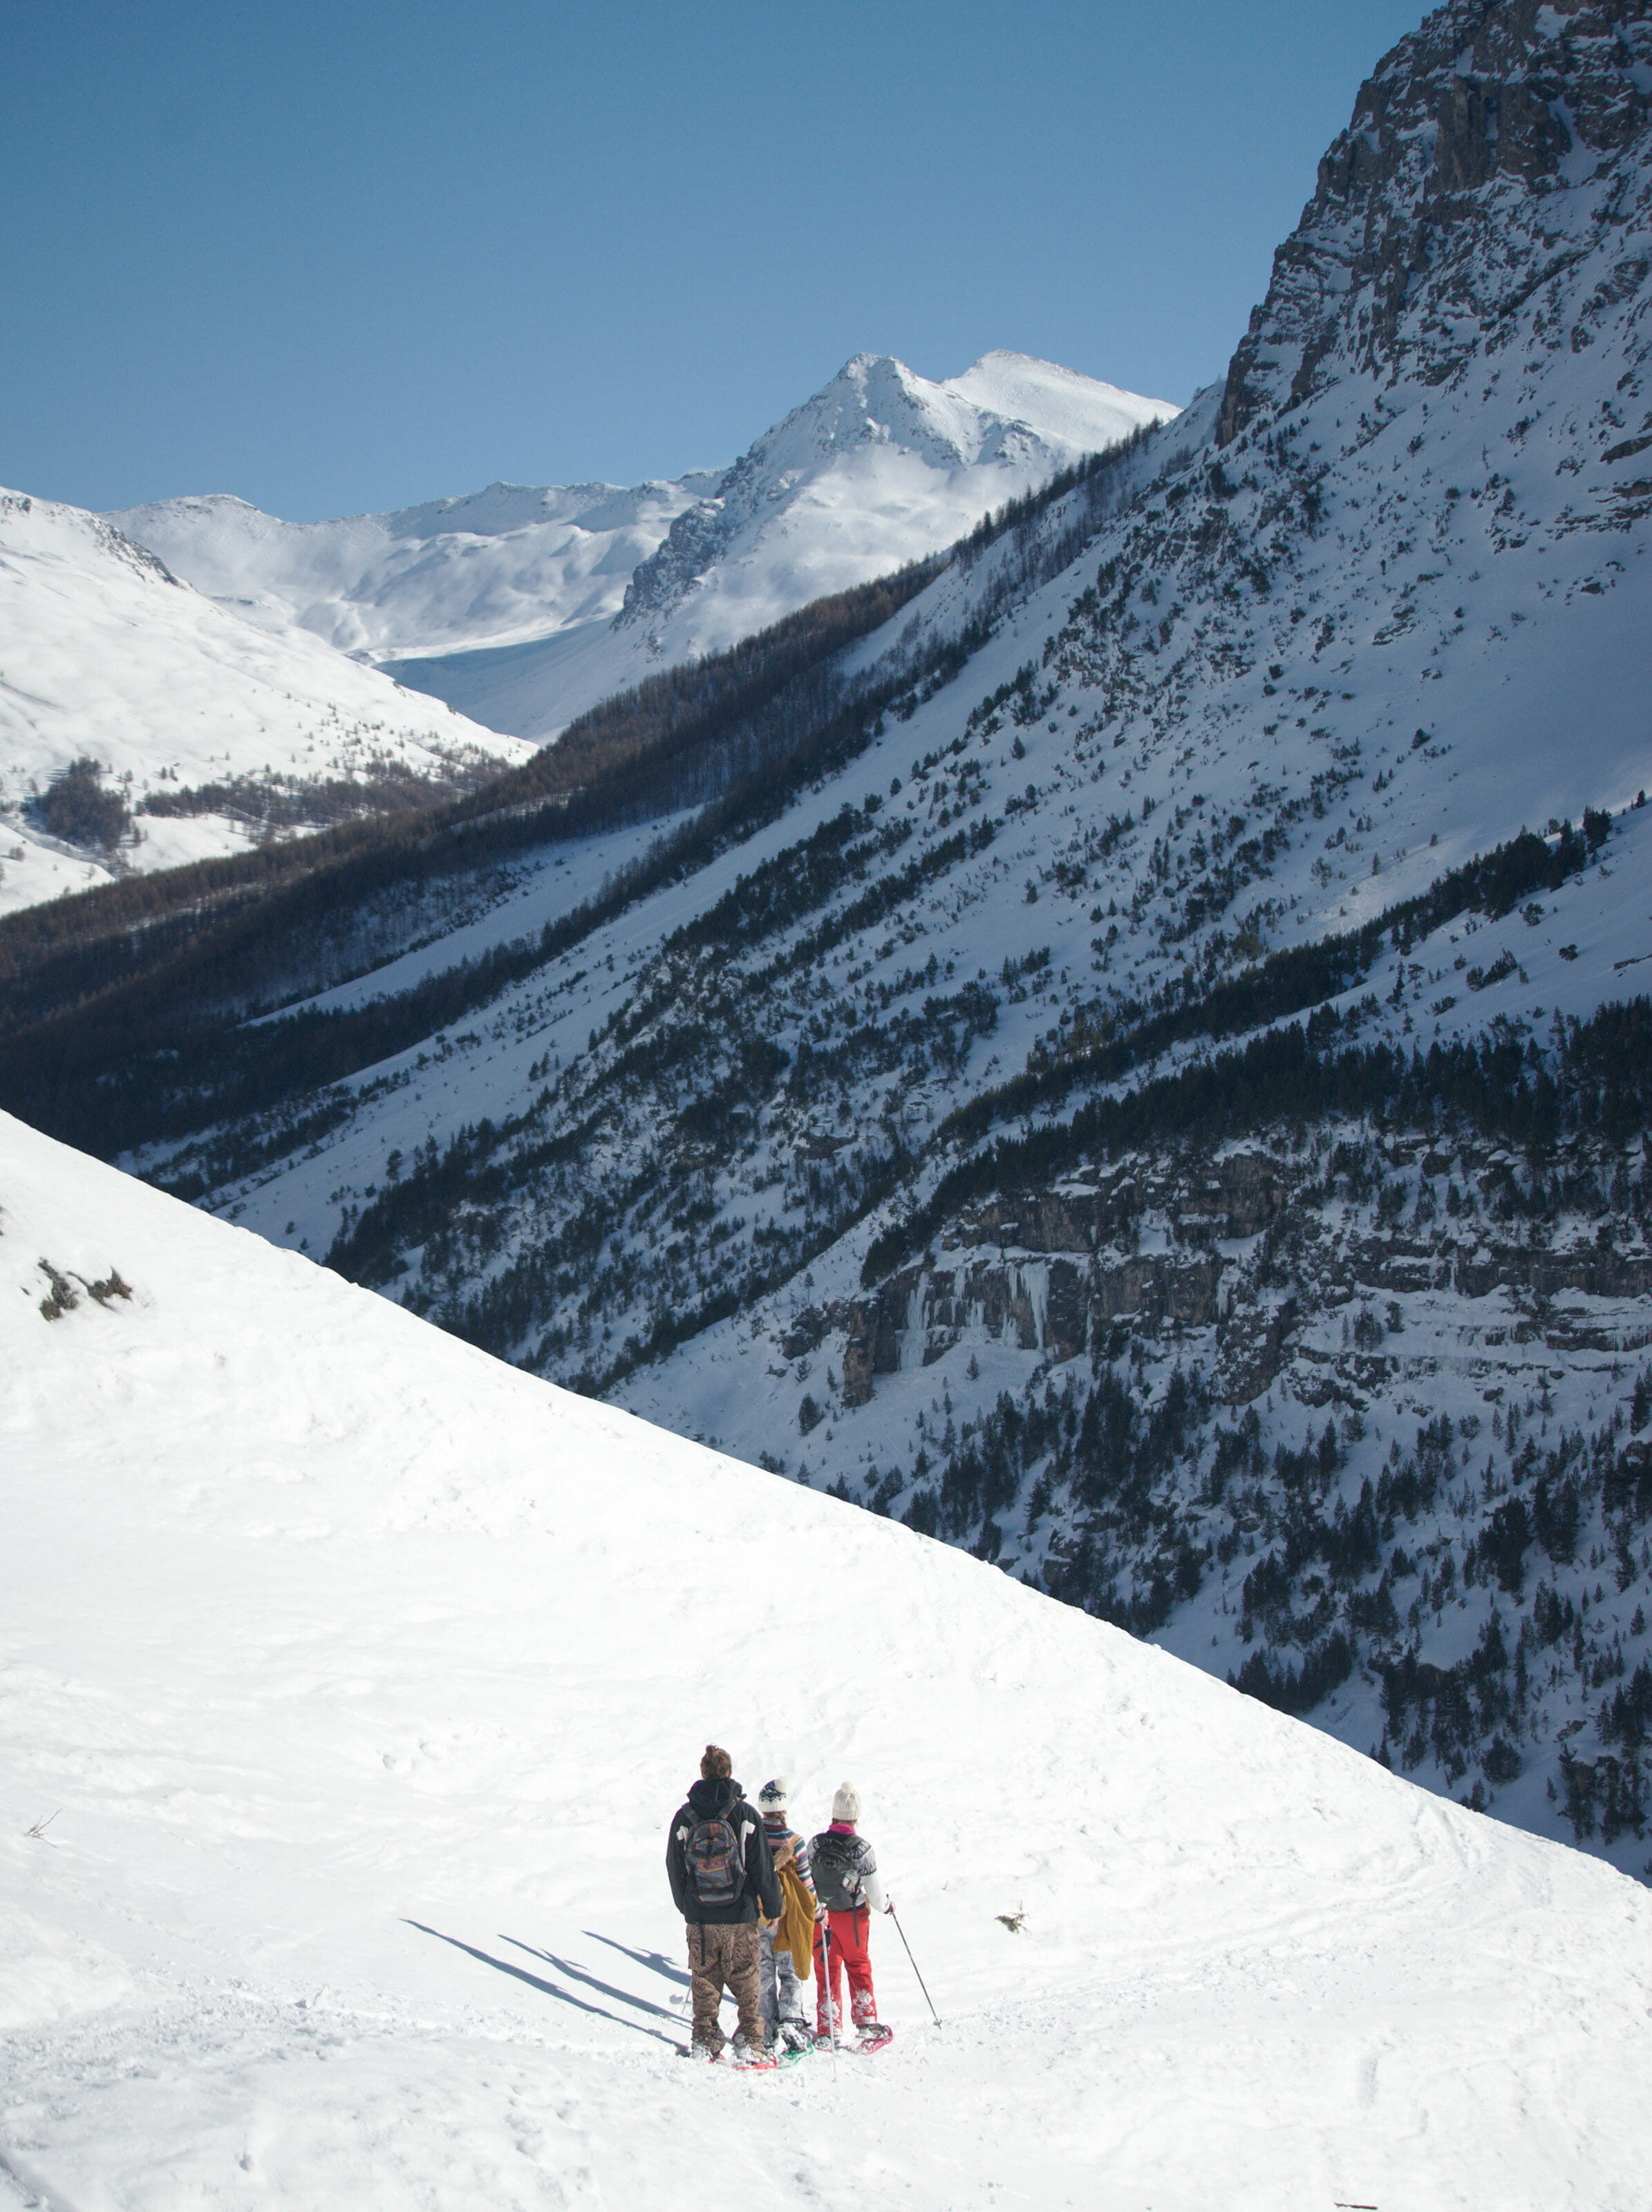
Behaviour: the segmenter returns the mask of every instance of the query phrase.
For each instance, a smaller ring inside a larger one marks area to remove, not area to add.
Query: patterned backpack
[[[683,1850],[690,1887],[697,1904],[703,1910],[721,1910],[738,1905],[744,1893],[745,1870],[740,1840],[732,1817],[741,1809],[738,1803],[727,1812],[696,1820],[687,1833]]]

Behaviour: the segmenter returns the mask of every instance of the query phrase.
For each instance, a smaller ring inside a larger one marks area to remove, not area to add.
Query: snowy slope
[[[931,383],[892,358],[860,355],[726,471],[635,488],[503,486],[389,514],[311,525],[282,523],[226,498],[166,501],[108,518],[199,587],[275,629],[299,625],[361,657],[394,664],[397,674],[498,731],[547,739],[576,713],[656,669],[731,644],[819,596],[865,580],[945,546],[993,507],[1175,409],[1022,355],[994,351],[957,379]]]
[[[775,2206],[1148,2204],[1163,2212],[1375,2204],[1612,2209],[1640,2202],[1647,2153],[1646,1894],[1602,1866],[1434,1801],[1338,1746],[965,1556],[517,1374],[329,1275],[0,1120],[0,1414],[11,1587],[1,1632],[0,2186],[14,2202],[95,2209],[717,2204],[756,2192]],[[787,1766],[806,1825],[849,1771],[944,2026],[933,2027],[889,1925],[873,1933],[881,2000],[897,2040],[875,2066],[815,2057],[779,2078],[693,2074],[670,2052],[682,2029],[681,1932],[662,1879],[663,1827],[708,1733],[728,1741],[750,1785]],[[48,1322],[54,1271],[77,1302]]]
[[[97,516],[13,493],[0,493],[0,909],[15,907],[108,879],[107,859],[52,840],[25,809],[25,802],[82,755],[99,760],[129,804],[246,778],[299,790],[326,780],[355,784],[391,775],[427,783],[433,795],[525,757],[528,747],[472,724],[297,632],[273,637],[180,582],[154,556]],[[121,864],[143,868],[170,866],[245,844],[247,823],[216,808],[177,816],[138,817],[137,841],[121,849]]]

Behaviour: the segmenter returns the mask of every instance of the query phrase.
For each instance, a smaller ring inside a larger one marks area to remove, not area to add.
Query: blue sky
[[[513,481],[635,480],[726,461],[860,349],[896,353],[926,376],[955,374],[989,347],[1013,347],[1175,401],[1219,374],[1364,75],[1421,12],[1412,0],[1157,0],[1157,4],[745,5],[565,7],[557,0],[14,0],[7,13],[8,119],[0,143],[0,249],[8,313],[0,404],[0,483],[100,509],[176,493],[229,490],[295,520],[354,512]]]

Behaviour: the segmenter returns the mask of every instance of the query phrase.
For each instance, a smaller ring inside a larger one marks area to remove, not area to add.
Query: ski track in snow
[[[11,1589],[1,1632],[0,2154],[15,2202],[78,2212],[717,2204],[751,2189],[779,2205],[1202,2207],[1471,2206],[1614,2208],[1643,2201],[1649,1898],[1610,1869],[1435,1800],[1317,1734],[945,1547],[537,1382],[318,1269],[0,1120],[0,1418]],[[664,1826],[708,1735],[729,1742],[749,1786],[789,1767],[799,1824],[815,1826],[847,1771],[944,2025],[932,2026],[891,1925],[877,1927],[873,1960],[893,2048],[756,2079],[681,2065],[682,1932],[663,1879]],[[42,1319],[40,1254],[88,1282],[117,1267],[133,1295]],[[21,1832],[61,1806],[46,1842]]]

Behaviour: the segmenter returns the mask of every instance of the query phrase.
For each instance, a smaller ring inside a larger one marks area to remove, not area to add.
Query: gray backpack
[[[863,1840],[857,1836],[828,1833],[817,1835],[810,1846],[811,1863],[817,1897],[823,1906],[831,1911],[854,1911],[861,1905]]]

